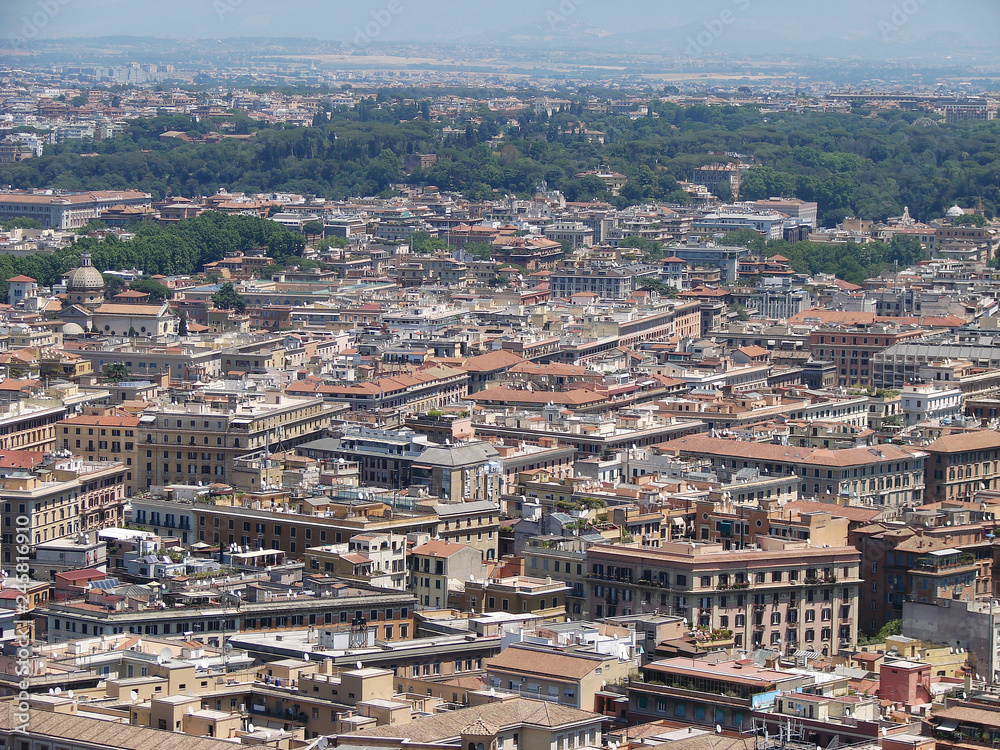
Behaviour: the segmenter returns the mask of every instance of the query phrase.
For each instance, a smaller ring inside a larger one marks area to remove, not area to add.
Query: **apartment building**
[[[883,370],[875,365],[875,356],[884,350],[897,344],[925,336],[927,330],[914,326],[905,328],[879,325],[868,328],[821,328],[810,333],[810,348],[814,359],[833,362],[837,367],[839,384],[887,387],[884,374],[878,375]]]
[[[760,233],[766,240],[782,239],[785,220],[785,216],[772,210],[759,212],[716,211],[699,216],[692,223],[692,230],[697,231],[707,231],[713,233],[728,233],[746,229]]]
[[[658,274],[654,266],[639,272],[631,268],[620,267],[588,266],[579,268],[565,268],[552,272],[549,281],[553,296],[559,298],[567,299],[578,293],[592,292],[602,299],[624,300],[636,290],[638,281],[643,277],[657,278]]]
[[[137,488],[149,488],[156,485],[232,482],[235,459],[268,448],[273,451],[289,449],[319,435],[328,425],[338,407],[325,403],[322,398],[290,397],[278,391],[255,393],[247,391],[228,391],[216,394],[207,391],[200,393],[200,398],[183,404],[153,407],[142,413],[137,430]]]
[[[916,385],[907,385],[903,387],[901,395],[901,406],[904,427],[910,427],[920,423],[934,420],[947,422],[963,415],[963,392],[957,387],[946,387],[936,383]]]
[[[748,649],[769,646],[790,653],[801,648],[833,656],[856,641],[861,555],[855,547],[817,547],[803,541],[769,537],[758,538],[758,549],[726,550],[722,544],[683,541],[663,542],[657,549],[635,545],[596,545],[587,549],[591,613],[596,619],[658,608],[687,618],[697,630],[730,630],[736,648]]]
[[[416,594],[418,606],[437,609],[449,607],[449,581],[463,582],[482,577],[485,573],[482,553],[473,547],[448,541],[432,540],[412,548],[407,556],[407,565],[409,572],[409,590]]]
[[[993,523],[965,509],[955,509],[940,526],[925,527],[919,514],[907,514],[902,521],[874,523],[851,530],[850,541],[861,553],[865,580],[859,599],[859,629],[873,635],[888,621],[902,618],[906,601],[935,603],[939,600],[972,601],[992,594],[993,560],[990,541],[985,535]]]
[[[592,458],[607,458],[635,447],[648,447],[686,435],[696,434],[706,429],[705,423],[695,418],[679,419],[621,419],[629,414],[621,409],[616,417],[592,414],[567,416],[563,413],[563,407],[554,405],[542,405],[537,408],[526,409],[512,414],[504,413],[501,409],[481,411],[475,425],[476,434],[497,436],[507,440],[525,439],[540,442],[547,439],[555,439],[560,444],[575,447],[577,459]]]
[[[719,281],[723,284],[735,282],[738,278],[738,266],[740,261],[753,253],[750,249],[736,246],[717,245],[713,242],[699,243],[690,240],[688,243],[671,245],[666,251],[673,256],[679,258],[691,266],[705,266],[711,268],[717,268],[720,272]]]
[[[885,444],[876,446],[844,449],[806,448],[739,441],[696,435],[677,439],[654,446],[659,454],[710,459],[713,469],[725,480],[741,469],[753,468],[770,475],[796,476],[800,479],[799,498],[845,505],[870,505],[890,507],[913,507],[923,503],[925,461],[927,454],[921,450]]]
[[[629,718],[633,721],[654,721],[667,718],[689,724],[720,727],[741,730],[750,726],[754,710],[763,704],[767,697],[811,684],[811,676],[722,659],[714,663],[696,658],[677,657],[653,662],[642,667],[638,676],[630,680],[628,688]]]
[[[772,198],[758,200],[752,205],[756,211],[776,211],[791,217],[796,218],[813,227],[817,227],[818,203],[791,198],[770,197]]]
[[[36,544],[107,527],[120,526],[124,520],[126,466],[117,462],[89,461],[70,455],[49,455],[43,462],[32,469],[0,469],[0,502],[3,512],[3,561],[8,564],[12,559],[15,530],[28,532]]]
[[[150,208],[152,199],[149,194],[136,191],[94,191],[90,192],[42,191],[7,191],[0,192],[0,221],[21,217],[37,219],[44,228],[61,230],[78,228],[100,217],[101,212],[113,206],[123,205]]]
[[[496,696],[480,696],[477,705],[456,711],[448,711],[420,718],[403,725],[393,724],[341,734],[338,739],[340,744],[401,750],[415,743],[438,746],[454,750],[480,747],[494,749],[516,747],[520,750],[551,750],[558,747],[567,750],[593,746],[601,741],[603,716],[597,714],[548,701]]]
[[[126,465],[125,497],[132,497],[136,487],[136,433],[141,418],[119,410],[103,410],[99,413],[74,415],[59,421],[56,425],[57,444],[64,450],[69,450],[89,461],[108,461]]]
[[[317,379],[308,379],[294,382],[285,390],[290,395],[313,396],[348,405],[351,409],[372,411],[380,409],[405,407],[408,411],[416,413],[439,408],[461,401],[468,393],[469,374],[459,368],[436,366],[405,374],[400,374],[347,385],[328,385]]]
[[[66,416],[66,407],[61,401],[47,400],[42,403],[27,403],[20,401],[0,405],[0,450],[9,451],[50,451],[56,446],[56,423]]]
[[[299,630],[308,627],[348,630],[353,622],[365,620],[367,639],[385,640],[408,639],[413,635],[413,594],[368,587],[359,583],[337,587],[335,595],[321,595],[320,579],[309,578],[293,598],[291,588],[247,587],[237,606],[210,595],[168,597],[172,603],[166,608],[138,600],[120,607],[96,606],[86,601],[52,603],[35,611],[34,615],[45,623],[49,642],[57,643],[89,635],[127,633],[178,637],[190,634],[212,646],[219,646],[224,638],[239,633],[267,632]]]
[[[594,240],[594,229],[584,223],[579,221],[556,221],[542,229],[545,238],[560,243],[567,242],[572,249],[592,245]]]
[[[994,337],[971,338],[960,341],[926,336],[919,340],[907,340],[889,347],[874,356],[875,384],[882,388],[900,388],[907,383],[922,382],[926,379],[925,372],[933,381],[938,379],[935,371],[926,371],[927,367],[943,362],[966,362],[980,371],[994,371],[1000,367],[1000,346],[994,346]],[[972,395],[973,389],[966,390],[960,383],[959,387],[968,395]],[[982,389],[978,395],[984,395]]]
[[[320,572],[349,580],[360,580],[377,587],[405,590],[407,582],[406,555],[406,536],[399,534],[389,533],[357,534],[346,543],[310,547],[305,550],[304,561],[306,570]]]
[[[465,581],[464,590],[455,594],[451,599],[463,610],[487,613],[496,612],[506,612],[518,614],[533,614],[548,622],[562,623],[566,620],[566,595],[571,588],[560,580],[549,577],[539,578],[522,575]]]
[[[958,501],[972,501],[979,490],[1000,490],[1000,434],[992,430],[979,430],[971,432],[959,432],[944,435],[920,449],[928,454],[926,460],[926,489],[925,498],[927,502]]]
[[[544,644],[520,642],[512,644],[486,663],[486,678],[492,688],[504,692],[510,692],[528,697],[537,696],[559,704],[591,711],[597,710],[596,694],[608,684],[631,676],[635,669],[634,661],[618,659],[618,654],[607,652],[601,653],[591,646],[555,647]]]
[[[538,536],[530,539],[523,551],[526,572],[532,576],[551,576],[565,584],[569,589],[565,594],[565,608],[568,617],[573,620],[585,619],[588,614],[588,587],[586,549],[593,541],[587,541],[577,537],[565,538],[553,536]]]
[[[431,442],[427,437],[408,430],[391,431],[345,426],[339,436],[323,438],[302,444],[296,449],[299,455],[321,460],[342,459],[359,462],[361,469],[360,481],[368,485],[393,489],[422,487],[427,494],[453,501],[490,499],[498,496],[502,465],[498,451],[489,443],[476,441],[453,445],[439,445]]]

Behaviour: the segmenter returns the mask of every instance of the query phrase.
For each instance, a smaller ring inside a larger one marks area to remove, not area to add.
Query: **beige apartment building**
[[[0,478],[0,503],[3,519],[3,561],[8,564],[12,560],[14,537],[22,529],[30,534],[34,545],[83,532],[121,525],[123,518],[126,467],[122,463],[101,461],[93,462],[70,456],[52,458],[32,471],[24,471]],[[28,523],[19,523],[18,518],[26,518]]]
[[[137,416],[116,410],[109,410],[102,413],[76,415],[63,419],[55,425],[57,446],[83,457],[88,461],[110,461],[123,464],[126,468],[125,496],[130,497],[134,494],[137,456],[135,434],[141,418]]]
[[[615,655],[603,654],[584,648],[555,650],[547,647],[515,642],[485,664],[487,680],[495,690],[515,693],[527,697],[544,697],[553,702],[589,711],[597,710],[595,697],[606,685],[630,676],[636,672],[636,664],[630,660],[621,660]]]
[[[176,483],[226,483],[232,481],[235,459],[267,448],[275,452],[288,449],[319,435],[339,409],[337,405],[327,404],[321,398],[289,397],[278,391],[268,391],[262,394],[240,393],[214,395],[207,393],[199,400],[180,405],[161,406],[144,412],[137,430],[138,446],[138,476],[136,487],[142,489]]]
[[[656,445],[655,450],[662,454],[710,459],[714,471],[725,481],[743,469],[755,469],[770,476],[799,477],[799,498],[843,505],[869,505],[889,507],[914,507],[922,504],[925,483],[924,470],[927,453],[921,450],[887,444],[838,450],[823,448],[807,448],[741,441],[698,435],[692,435]]]
[[[737,649],[772,647],[789,653],[802,649],[833,656],[856,643],[861,554],[853,546],[815,547],[810,542],[759,536],[756,549],[726,550],[721,543],[665,542],[658,549],[634,545],[596,545],[587,550],[590,612],[597,618],[658,610],[686,617],[693,627],[706,632],[730,631]]]

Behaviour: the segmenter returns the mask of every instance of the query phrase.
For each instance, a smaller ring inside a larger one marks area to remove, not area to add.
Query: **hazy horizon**
[[[692,7],[692,2],[637,0],[625,6],[603,0],[580,0],[459,2],[455,0],[303,0],[279,6],[271,0],[174,0],[168,3],[145,0],[7,0],[0,9],[0,28],[4,35],[29,46],[33,41],[120,36],[175,38],[294,37],[342,42],[355,47],[369,44],[448,43],[534,49],[554,48],[642,54],[699,56],[710,54],[836,56],[882,59],[925,57],[995,60],[993,35],[1000,26],[1000,3],[984,0],[953,0],[947,4],[928,0],[845,0],[838,4],[784,0],[707,0]]]

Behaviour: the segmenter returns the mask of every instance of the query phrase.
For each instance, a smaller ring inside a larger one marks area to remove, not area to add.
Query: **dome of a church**
[[[84,253],[81,258],[81,266],[68,274],[66,278],[66,288],[69,293],[78,291],[90,293],[104,289],[105,282],[101,273],[91,265],[90,253]]]
[[[63,325],[61,329],[64,335],[81,335],[85,333],[84,329],[79,324],[72,322],[68,322]]]
[[[960,206],[954,205],[946,212],[946,216],[952,218],[963,216],[965,212]]]

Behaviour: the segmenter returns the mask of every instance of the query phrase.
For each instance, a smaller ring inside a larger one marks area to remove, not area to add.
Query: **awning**
[[[959,721],[954,719],[943,719],[941,723],[935,727],[936,730],[948,732],[953,732],[957,729],[959,725]]]

